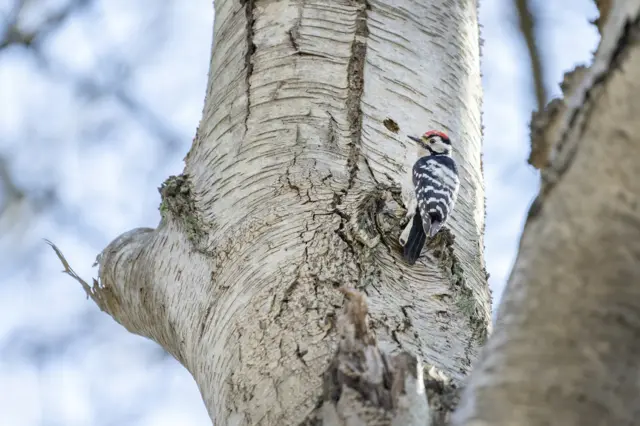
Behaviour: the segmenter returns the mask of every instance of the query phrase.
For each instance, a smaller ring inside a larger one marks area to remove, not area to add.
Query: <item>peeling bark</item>
[[[379,350],[375,337],[367,324],[367,304],[362,295],[351,290],[343,290],[348,299],[343,314],[338,318],[337,325],[339,340],[338,348],[324,375],[323,402],[319,409],[320,413],[315,415],[323,420],[323,425],[354,425],[358,424],[395,425],[421,425],[429,415],[429,407],[425,391],[421,364],[411,355],[405,352],[391,357]]]
[[[424,413],[424,399],[406,389],[417,389],[420,373],[414,355],[443,372],[455,387],[467,373],[490,327],[490,299],[483,262],[484,200],[480,155],[481,147],[480,85],[477,4],[471,0],[434,0],[418,3],[408,0],[361,1],[357,0],[316,1],[216,0],[214,44],[203,116],[182,175],[169,178],[162,187],[162,222],[158,228],[112,244],[100,259],[100,284],[91,291],[111,296],[106,311],[132,332],[152,338],[174,355],[195,377],[210,415],[217,425],[296,424],[317,410],[323,387],[322,371],[329,369],[342,378],[352,354],[345,352],[338,316],[344,298],[336,288],[349,286],[368,297],[369,331],[376,334],[376,343],[360,348],[404,379],[390,382],[394,395],[410,395],[406,413]],[[463,185],[449,228],[425,250],[424,259],[411,267],[402,262],[398,238],[404,213],[398,188],[409,172],[415,149],[405,136],[438,127],[451,135]],[[334,411],[340,416],[371,395],[355,385],[333,400]],[[374,402],[383,408],[396,407],[394,398],[383,393]],[[443,418],[444,396],[436,413]]]
[[[546,136],[549,156],[544,165],[540,194],[532,206],[523,234],[517,259],[499,308],[495,331],[489,340],[464,392],[459,410],[454,417],[454,425],[629,425],[637,424],[640,417],[640,387],[637,377],[640,361],[640,146],[638,142],[640,101],[640,0],[613,1],[593,66],[575,73],[565,87],[565,99],[548,120],[533,124],[546,126],[532,133]]]

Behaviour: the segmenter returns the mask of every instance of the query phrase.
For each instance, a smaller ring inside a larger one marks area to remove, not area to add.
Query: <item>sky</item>
[[[166,0],[161,7],[156,0],[34,0],[21,20],[26,29],[41,27],[42,19],[71,1],[86,4],[56,28],[36,40],[35,49],[12,47],[0,50],[0,171],[8,169],[18,190],[0,186],[0,205],[9,205],[0,216],[0,425],[25,426],[123,425],[127,426],[210,425],[209,420],[195,383],[186,370],[149,340],[129,333],[89,302],[78,284],[59,272],[62,266],[41,238],[53,240],[81,276],[88,278],[97,274],[91,267],[98,252],[121,232],[140,226],[155,226],[159,220],[157,187],[167,176],[179,173],[202,112],[210,51],[213,14],[210,0]],[[481,0],[480,20],[484,39],[482,65],[484,93],[484,169],[487,200],[486,261],[496,305],[513,263],[526,211],[537,190],[538,174],[525,162],[529,152],[528,122],[535,103],[527,53],[510,0]],[[558,97],[562,74],[578,64],[588,64],[599,39],[590,21],[598,15],[590,0],[552,2],[540,0],[534,4],[538,21],[537,36],[544,63],[547,92]],[[16,0],[0,0],[0,36],[4,33],[9,13]]]

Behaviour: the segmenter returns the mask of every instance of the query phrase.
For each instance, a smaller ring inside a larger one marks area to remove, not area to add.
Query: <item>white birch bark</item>
[[[322,401],[323,376],[337,347],[336,323],[344,297],[337,287],[351,287],[367,295],[371,332],[377,335],[379,349],[365,349],[374,360],[404,350],[437,367],[456,382],[467,373],[490,327],[490,301],[483,261],[484,198],[481,168],[481,96],[477,7],[475,0],[375,0],[319,0],[313,1],[217,0],[209,81],[202,121],[187,157],[184,174],[167,180],[161,189],[163,219],[157,229],[137,229],[118,238],[100,255],[100,285],[89,291],[96,302],[128,330],[159,342],[193,374],[208,410],[217,425],[277,425],[301,423]],[[417,134],[433,128],[450,133],[463,182],[450,226],[416,266],[410,267],[402,261],[397,241],[403,216],[397,182],[403,180],[413,160],[406,134]],[[416,416],[425,397],[411,394],[405,402],[380,403],[384,409],[400,410],[399,405],[416,405],[412,418],[397,415],[393,424],[420,424],[427,419]],[[349,399],[325,394],[339,417],[348,414]],[[407,364],[413,375],[393,389],[416,389],[415,360]],[[326,424],[355,424],[353,419],[333,418]],[[388,129],[393,127],[390,118],[401,127],[397,134]],[[391,368],[405,368],[398,357]],[[348,386],[337,388],[349,396]]]
[[[472,374],[453,424],[458,425],[526,426],[551,425],[637,425],[640,418],[640,250],[640,121],[640,0],[614,0],[597,3],[604,10],[598,24],[602,31],[602,39],[591,68],[578,68],[564,84],[565,99],[552,102],[545,113],[535,118],[532,130],[536,163],[545,165],[541,191],[532,206],[522,238],[518,257],[499,308],[496,328]]]

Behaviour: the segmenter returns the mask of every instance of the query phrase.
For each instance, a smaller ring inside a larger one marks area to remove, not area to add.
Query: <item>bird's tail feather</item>
[[[414,265],[420,254],[426,241],[427,236],[423,227],[422,219],[418,208],[413,218],[412,226],[406,243],[404,246],[403,254],[405,259],[409,264]]]
[[[433,238],[439,231],[442,227],[442,222],[434,221],[433,223],[432,221],[429,231],[429,238]]]

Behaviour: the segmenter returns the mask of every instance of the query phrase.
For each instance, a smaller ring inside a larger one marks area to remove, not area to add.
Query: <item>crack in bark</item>
[[[304,6],[298,8],[299,10],[298,17],[294,25],[287,32],[290,44],[294,51],[294,55],[299,56],[328,58],[330,56],[316,53],[314,53],[302,50],[299,42],[300,34],[300,27],[301,25]]]
[[[351,49],[351,56],[347,67],[348,83],[348,90],[346,102],[347,118],[349,126],[351,140],[347,160],[347,167],[349,175],[347,187],[343,192],[342,196],[346,195],[353,186],[358,170],[358,161],[360,156],[362,124],[362,114],[360,106],[364,85],[364,70],[366,51],[366,39],[369,35],[366,10],[368,7],[367,1],[358,1],[361,8],[356,17],[356,28]]]
[[[299,343],[296,343],[296,348],[295,352],[296,356],[306,368],[308,365],[306,361],[305,361],[303,357],[308,353],[308,350],[304,349],[306,350],[301,349]]]
[[[288,31],[289,41],[296,53],[296,54],[300,54],[300,49],[298,44],[297,39],[299,36],[299,22],[298,22]]]
[[[365,195],[358,204],[356,208],[356,212],[352,215],[349,224],[355,238],[359,242],[363,244],[366,248],[370,250],[376,247],[382,238],[382,235],[378,233],[378,229],[376,225],[376,217],[380,211],[384,200],[383,193],[376,189]]]
[[[245,81],[246,83],[246,88],[247,104],[246,113],[244,121],[245,131],[245,138],[248,131],[248,122],[250,114],[251,104],[251,99],[250,92],[251,86],[250,81],[253,71],[252,57],[256,50],[256,46],[253,41],[254,33],[254,22],[255,20],[253,16],[254,8],[254,0],[240,0],[241,5],[245,6],[246,22],[246,44],[247,52],[245,57],[246,75]]]
[[[337,149],[338,143],[337,145],[338,136],[335,128],[339,125],[333,116],[329,111],[326,111],[329,118],[328,122],[327,141],[327,145],[329,149],[333,151]]]
[[[349,236],[348,227],[351,216],[338,208],[354,184],[358,170],[358,162],[360,157],[362,122],[362,116],[360,105],[363,92],[364,80],[363,76],[366,51],[366,40],[368,32],[366,11],[368,7],[366,0],[360,0],[356,2],[360,7],[356,17],[356,28],[351,48],[351,55],[347,67],[348,86],[346,103],[347,121],[349,125],[350,141],[347,156],[347,166],[348,176],[346,188],[334,194],[330,207],[330,214],[336,214],[341,218],[339,226],[334,232],[346,245],[358,269],[358,283],[362,280],[364,272],[358,252],[354,246],[357,240]],[[330,145],[335,142],[337,136],[335,130],[337,123],[331,114],[327,112],[329,119],[327,139]],[[291,44],[299,54],[298,32],[299,20],[289,33]]]
[[[272,319],[275,321],[280,319],[285,308],[288,304],[295,289],[301,285],[300,281],[302,277],[301,273],[303,266],[307,264],[308,260],[308,246],[305,241],[305,247],[302,260],[296,269],[295,275],[291,283],[287,287],[284,292],[279,304],[278,310]]]
[[[209,320],[211,313],[213,305],[211,303],[207,308],[204,315],[200,325],[200,328],[198,336],[198,341],[200,342],[201,341],[203,337],[208,324],[209,324]]]
[[[297,156],[298,155],[294,154],[294,157],[291,163],[287,168],[285,172],[285,176],[286,182],[288,187],[294,191],[299,198],[301,198],[301,189],[298,185],[293,183],[291,180],[291,174],[290,169],[294,166],[296,165],[297,160]]]
[[[399,348],[403,349],[403,346],[401,342],[398,337],[398,333],[406,334],[405,332],[413,326],[412,322],[408,315],[407,309],[412,309],[415,307],[411,305],[404,305],[400,307],[404,318],[402,320],[399,324],[396,324],[394,328],[390,333],[394,341],[398,344]],[[418,338],[417,334],[415,338]]]

